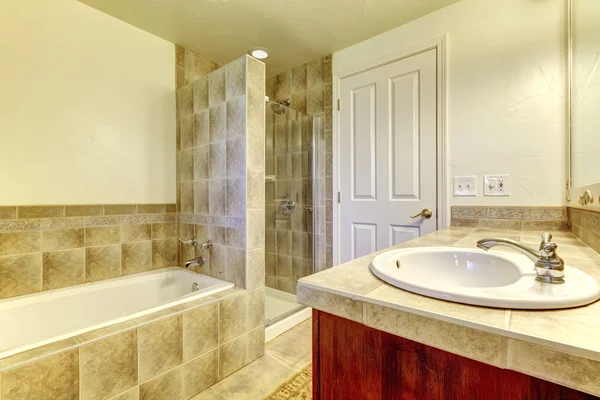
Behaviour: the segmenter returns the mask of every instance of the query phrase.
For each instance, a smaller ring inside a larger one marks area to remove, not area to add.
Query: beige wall
[[[447,35],[446,133],[448,205],[564,205],[565,169],[565,127],[566,93],[565,54],[566,43],[565,0],[528,1],[518,0],[464,0],[334,54],[334,75],[341,76],[344,71],[369,63],[393,59],[396,52]],[[482,197],[482,175],[511,173],[512,181],[512,193],[510,197]],[[479,175],[478,197],[453,197],[451,191],[453,175]]]
[[[2,57],[0,68],[0,205],[48,204],[157,203],[175,203],[175,50],[174,45],[73,0],[5,0],[0,3],[0,53]]]

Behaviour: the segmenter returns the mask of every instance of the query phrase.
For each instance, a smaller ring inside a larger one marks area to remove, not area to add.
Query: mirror
[[[580,187],[600,183],[600,0],[572,0],[570,7],[571,11],[571,122],[570,147],[571,187]]]

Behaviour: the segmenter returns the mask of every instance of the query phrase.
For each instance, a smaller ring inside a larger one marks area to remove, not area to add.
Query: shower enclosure
[[[297,280],[314,272],[314,231],[313,194],[314,180],[314,130],[317,119],[288,107],[278,102],[268,101],[266,108],[266,171],[265,175],[266,211],[266,241],[265,245],[266,259],[266,274],[265,315],[267,325],[271,325],[300,311],[304,308],[296,302],[296,288]]]

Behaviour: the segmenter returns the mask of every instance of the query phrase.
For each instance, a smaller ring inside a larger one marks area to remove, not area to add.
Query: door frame
[[[333,205],[332,226],[333,266],[338,265],[341,253],[340,232],[340,204],[337,199],[340,188],[340,131],[340,112],[337,105],[341,90],[341,81],[346,78],[373,69],[434,49],[437,51],[437,170],[437,199],[436,204],[437,230],[447,227],[449,214],[447,208],[448,201],[446,167],[447,153],[446,132],[447,128],[446,113],[447,94],[446,89],[447,72],[446,63],[446,35],[441,37],[399,50],[374,60],[364,62],[359,65],[333,75],[333,114],[332,145],[333,149],[332,160],[332,189]]]

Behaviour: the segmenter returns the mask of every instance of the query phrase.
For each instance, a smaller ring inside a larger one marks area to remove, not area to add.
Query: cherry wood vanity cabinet
[[[600,398],[517,372],[492,366],[412,341],[339,317],[313,309],[313,400],[320,400],[530,400],[587,400]]]

